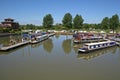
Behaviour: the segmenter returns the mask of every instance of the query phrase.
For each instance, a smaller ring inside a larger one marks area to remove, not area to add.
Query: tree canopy
[[[101,23],[102,29],[109,29],[110,27],[110,19],[107,17],[103,18],[103,19]]]
[[[63,25],[64,26],[69,29],[72,28],[72,15],[70,13],[66,13],[64,16],[62,21]]]
[[[83,20],[82,16],[77,14],[73,20],[73,24],[74,28],[78,28],[77,29],[82,27],[83,23],[84,20]]]
[[[47,14],[43,19],[43,27],[47,28],[48,29],[52,27],[54,22],[54,21],[51,14]]]
[[[110,19],[110,29],[114,30],[112,31],[115,32],[113,31],[119,27],[119,16],[117,14],[113,15]]]
[[[30,29],[35,30],[36,29],[40,29],[40,26],[38,26],[31,24],[27,24],[25,25],[20,25],[21,27],[21,29],[25,30],[26,29]]]

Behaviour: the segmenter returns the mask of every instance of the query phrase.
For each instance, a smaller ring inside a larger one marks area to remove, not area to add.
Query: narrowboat
[[[73,42],[76,43],[85,43],[92,42],[103,41],[103,38],[101,37],[89,37],[91,38],[86,38],[76,39],[75,38]]]
[[[104,41],[103,37],[101,36],[96,36],[92,34],[88,33],[84,34],[86,33],[76,33],[78,34],[74,34],[73,37],[73,42],[76,43],[84,43],[93,42]]]
[[[114,41],[112,41],[108,40],[110,41],[97,42],[93,43],[86,43],[83,47],[78,49],[78,52],[85,53],[86,53],[96,50],[104,48],[111,47],[117,45],[119,45]]]
[[[37,36],[33,39],[31,39],[30,43],[32,43],[32,44],[40,42],[46,39],[48,39],[48,35],[47,34],[43,34],[45,35]]]

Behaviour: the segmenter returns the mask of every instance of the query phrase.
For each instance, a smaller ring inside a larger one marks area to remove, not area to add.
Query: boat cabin
[[[113,46],[117,45],[115,41],[103,41],[105,42],[101,42],[91,43],[87,43],[82,47],[84,48],[79,48],[78,51],[83,52],[88,52],[94,50],[100,49]]]

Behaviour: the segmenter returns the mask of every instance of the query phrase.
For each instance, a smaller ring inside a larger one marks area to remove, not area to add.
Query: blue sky
[[[47,14],[52,14],[52,16],[54,19],[54,23],[62,23],[62,19],[65,13],[71,13],[72,17],[74,18],[76,14],[82,15],[83,19],[84,19],[84,23],[100,23],[103,18],[106,17],[110,17],[115,14],[118,14],[120,18],[120,0],[0,0],[0,22],[4,20],[4,18],[11,18],[15,19],[15,21],[19,22],[21,24],[30,24],[41,25],[43,20],[43,17]]]

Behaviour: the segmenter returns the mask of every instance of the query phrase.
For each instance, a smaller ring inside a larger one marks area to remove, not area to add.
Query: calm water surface
[[[31,45],[26,45],[13,50],[8,52],[0,52],[0,80],[120,80],[120,47],[113,47],[101,50],[96,51],[89,54],[78,54],[77,51],[78,47],[82,46],[82,43],[81,45],[77,45],[73,44],[72,39],[71,41],[72,36],[60,35],[55,35],[47,40],[37,44]],[[10,37],[2,37],[1,36],[0,41],[1,46],[8,44],[9,38]]]

